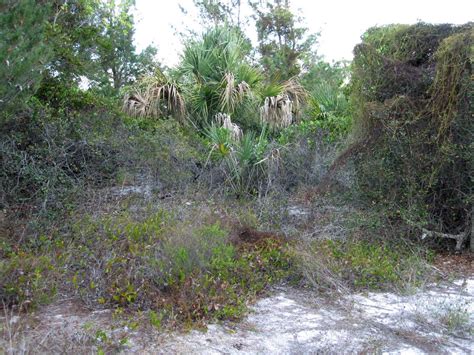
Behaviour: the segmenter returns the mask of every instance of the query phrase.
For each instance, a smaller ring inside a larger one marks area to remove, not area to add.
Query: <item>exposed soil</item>
[[[233,326],[225,325],[210,325],[206,332],[193,331],[188,334],[173,334],[163,337],[152,346],[148,345],[142,348],[146,352],[170,353],[231,354],[245,353],[274,354],[331,353],[365,353],[369,352],[398,353],[470,353],[473,344],[472,337],[474,318],[474,279],[457,282],[449,286],[438,286],[409,295],[401,296],[390,293],[351,294],[332,300],[316,296],[312,292],[285,288],[277,289],[272,296],[261,300],[254,305],[251,314],[243,321]],[[447,324],[450,318],[460,317],[458,324]]]
[[[468,277],[474,274],[474,255],[468,251],[461,253],[452,253],[447,252],[443,253],[438,253],[435,258],[433,265],[444,274],[455,275],[453,276],[458,278],[463,277]]]
[[[262,299],[252,306],[249,315],[239,323],[209,324],[206,331],[194,330],[187,333],[159,331],[151,327],[130,327],[134,323],[147,324],[147,317],[124,321],[123,317],[115,318],[109,310],[91,312],[71,301],[51,305],[28,317],[13,316],[8,319],[9,327],[17,331],[13,336],[12,346],[18,352],[45,353],[61,353],[72,351],[76,353],[89,353],[101,347],[109,352],[175,354],[197,353],[202,354],[242,354],[360,353],[445,353],[470,354],[473,346],[474,318],[474,277],[437,285],[405,295],[385,293],[349,294],[332,298],[327,295],[318,295],[311,291],[286,287],[275,288],[269,297]],[[8,352],[10,344],[3,343],[4,349]],[[4,327],[7,321],[3,317]]]

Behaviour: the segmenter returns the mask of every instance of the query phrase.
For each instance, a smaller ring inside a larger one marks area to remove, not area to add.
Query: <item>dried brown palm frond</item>
[[[185,104],[184,100],[179,91],[177,85],[170,83],[163,85],[155,85],[149,88],[148,92],[152,103],[151,107],[153,115],[159,116],[162,112],[163,106],[166,111],[175,115],[179,119],[183,119],[185,112]]]
[[[230,116],[230,115],[223,113],[217,113],[214,118],[218,125],[230,131],[231,138],[236,141],[240,140],[243,134],[242,129],[236,124],[232,123]]]
[[[308,100],[308,92],[300,85],[296,79],[291,79],[281,84],[281,93],[276,96],[266,97],[263,105],[260,109],[260,114],[262,122],[269,124],[273,129],[283,128],[287,127],[293,123],[297,117],[303,105]]]
[[[183,119],[185,115],[185,102],[178,88],[175,84],[168,82],[162,83],[164,82],[153,80],[145,80],[141,89],[128,94],[124,98],[123,111],[133,116],[148,117],[154,117],[158,118],[166,114],[170,114],[179,120]]]
[[[252,92],[250,87],[249,84],[244,81],[243,81],[237,85],[236,90],[237,95],[238,95],[242,100],[245,95],[251,94],[251,92]]]
[[[147,97],[143,95],[138,91],[134,91],[134,92],[126,94],[123,101],[123,105],[122,110],[128,114],[134,117],[143,117],[147,116],[147,112],[149,111],[149,101]]]
[[[288,127],[293,122],[292,103],[287,94],[281,94],[281,95],[270,97],[265,98],[264,104],[260,109],[260,115],[262,122],[267,124],[271,127],[275,129]]]
[[[309,95],[307,91],[303,87],[295,78],[293,78],[283,83],[282,88],[283,86],[283,91],[289,98],[292,102],[293,114],[297,117],[303,105],[307,102]]]
[[[221,109],[224,111],[232,112],[233,111],[234,101],[234,96],[235,78],[233,73],[229,72],[225,74],[223,78],[222,83],[224,85],[224,89],[221,95]]]
[[[224,75],[222,82],[224,89],[221,94],[220,100],[221,102],[221,110],[227,112],[234,112],[236,106],[242,102],[245,96],[251,92],[250,86],[244,81],[243,81],[236,85],[235,82],[235,77],[233,73],[229,72]]]

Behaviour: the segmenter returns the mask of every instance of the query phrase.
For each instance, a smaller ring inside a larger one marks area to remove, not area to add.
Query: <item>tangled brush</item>
[[[412,26],[396,25],[373,28],[364,34],[362,43],[355,48],[352,82],[352,106],[356,108],[353,133],[356,143],[349,147],[334,164],[342,167],[341,159],[355,161],[357,185],[361,198],[385,207],[392,216],[419,227],[455,235],[469,229],[473,200],[474,156],[471,151],[474,134],[474,121],[472,117],[472,69],[474,29],[472,22],[462,26],[418,24]]]

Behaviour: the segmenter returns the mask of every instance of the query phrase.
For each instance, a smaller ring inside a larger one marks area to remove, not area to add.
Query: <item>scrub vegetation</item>
[[[400,290],[423,285],[437,276],[430,265],[441,251],[466,253],[472,243],[473,196],[473,146],[472,93],[473,25],[398,24],[367,29],[355,49],[353,62],[327,63],[316,53],[318,34],[310,34],[286,0],[253,3],[254,23],[244,25],[240,19],[240,2],[195,1],[204,23],[201,33],[183,37],[184,47],[179,65],[168,69],[156,61],[153,46],[138,53],[133,43],[134,32],[133,1],[54,1],[8,0],[0,5],[0,288],[0,308],[7,312],[29,312],[68,297],[92,309],[112,309],[118,314],[148,315],[147,322],[158,328],[196,326],[211,320],[237,320],[244,315],[248,305],[276,284],[285,283],[323,293],[342,293],[354,290]],[[463,327],[464,318],[450,311],[443,319],[448,329]],[[253,44],[245,35],[245,26],[256,25],[259,43]],[[2,327],[6,345],[9,332],[12,327]]]

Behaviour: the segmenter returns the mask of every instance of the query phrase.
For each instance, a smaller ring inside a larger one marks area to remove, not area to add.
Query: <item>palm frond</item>
[[[273,93],[274,95],[265,97],[264,102],[260,109],[260,117],[262,123],[266,123],[273,129],[279,129],[287,127],[295,121],[304,103],[305,104],[309,97],[307,92],[295,79],[291,79],[281,84],[271,84],[266,86],[263,92],[269,93]]]
[[[185,102],[177,85],[169,81],[165,81],[162,77],[149,77],[143,79],[139,84],[132,92],[125,95],[123,102],[123,111],[133,116],[150,117],[154,117],[159,118],[165,114],[170,114],[179,120],[183,119],[185,115]]]
[[[235,105],[236,104],[235,99],[235,78],[233,73],[229,72],[224,74],[222,81],[222,85],[224,88],[220,96],[220,107],[222,111],[230,113],[234,111]]]
[[[136,117],[143,117],[147,116],[147,113],[149,109],[149,102],[146,96],[142,95],[139,91],[135,90],[134,91],[126,94],[124,98],[123,103],[122,110],[131,116]]]
[[[222,127],[230,132],[230,136],[234,141],[238,141],[241,139],[242,135],[242,131],[240,127],[232,122],[230,116],[227,114],[223,113],[219,113],[215,115],[215,119],[218,124]]]
[[[253,92],[263,78],[258,69],[252,67],[246,60],[246,54],[244,40],[241,34],[230,28],[224,26],[210,29],[199,40],[189,41],[186,45],[178,71],[181,83],[187,88],[185,94],[189,112],[192,118],[199,120],[198,124],[202,126],[208,125],[215,115],[220,112],[229,114],[242,125],[250,116],[255,121],[257,117],[250,115],[243,116],[239,113],[251,103],[253,104],[253,113],[258,112],[258,101],[253,99]]]
[[[283,83],[282,87],[284,92],[289,98],[293,103],[292,107],[294,115],[297,117],[303,105],[307,102],[309,95],[302,85],[294,78],[293,78]]]
[[[230,113],[234,113],[237,105],[242,103],[246,95],[251,93],[251,89],[249,85],[244,81],[243,81],[236,85],[236,81],[235,77],[233,73],[228,72],[224,76],[221,85],[223,89],[220,95],[220,110],[224,112]]]
[[[338,115],[342,115],[347,112],[348,106],[348,102],[340,87],[334,86],[329,83],[322,81],[312,90],[311,94],[313,99],[317,102],[319,110],[323,113],[333,113]]]
[[[289,126],[293,122],[292,103],[287,94],[277,95],[279,96],[266,97],[263,105],[260,109],[260,114],[261,120],[263,124],[268,124],[271,128],[276,129],[284,128]]]

